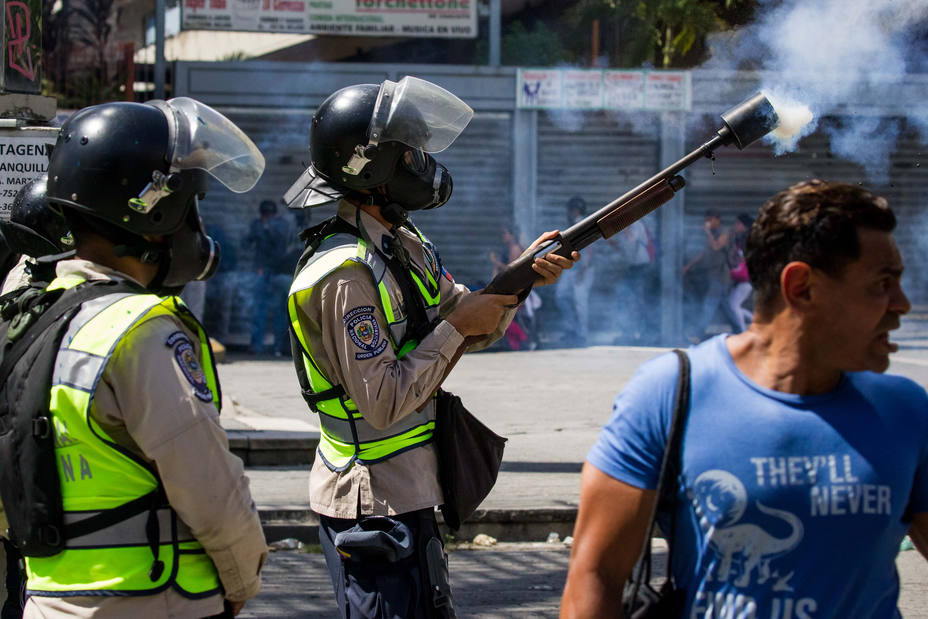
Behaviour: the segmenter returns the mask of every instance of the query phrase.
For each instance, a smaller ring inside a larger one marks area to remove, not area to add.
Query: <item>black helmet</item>
[[[42,175],[21,188],[14,199],[10,212],[9,221],[0,222],[0,231],[12,251],[35,258],[63,253],[69,250],[73,244],[67,224],[61,214],[50,208],[46,202],[46,176]]]
[[[339,90],[326,99],[317,110],[312,119],[310,137],[310,148],[312,164],[318,175],[332,185],[345,189],[355,190],[372,188],[383,184],[391,177],[397,161],[401,155],[408,147],[396,141],[386,142],[378,146],[368,146],[368,131],[380,87],[373,84],[361,84]],[[350,174],[342,169],[348,164],[358,145],[365,145],[370,161],[359,174]]]
[[[218,245],[205,234],[197,210],[197,197],[205,192],[209,175],[239,194],[252,188],[262,174],[265,160],[258,149],[238,127],[212,108],[187,97],[164,101],[152,101],[144,104],[121,102],[92,106],[74,113],[61,128],[48,165],[47,202],[78,213],[85,222],[118,245],[114,250],[120,255],[131,255],[160,267],[153,286],[176,287],[194,279],[209,278],[218,264]],[[141,236],[165,235],[165,242],[148,242]]]
[[[264,160],[254,144],[233,124],[214,110],[189,98],[155,101],[144,104],[121,102],[92,106],[76,112],[62,126],[48,165],[48,202],[104,220],[137,235],[169,234],[180,228],[194,197],[206,191],[208,173],[235,192],[245,192],[255,184],[263,171]]]
[[[428,154],[442,151],[450,145],[471,119],[474,111],[448,91],[418,78],[408,76],[397,82],[387,80],[380,84],[360,84],[341,89],[328,97],[313,115],[310,138],[311,165],[283,197],[293,209],[324,204],[347,194],[359,199],[358,192],[384,187],[384,196],[365,194],[365,199],[397,203],[404,209],[414,210],[438,207],[450,197],[452,186],[450,174]]]

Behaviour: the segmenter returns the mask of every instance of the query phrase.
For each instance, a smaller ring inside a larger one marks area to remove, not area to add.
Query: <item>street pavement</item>
[[[543,541],[551,531],[564,538],[571,532],[579,496],[580,467],[601,426],[609,419],[612,401],[641,363],[666,349],[604,346],[590,348],[466,354],[445,382],[444,388],[461,396],[468,408],[508,441],[499,480],[473,521],[458,532],[458,540],[469,540],[478,533],[490,534],[504,543],[493,548],[476,550],[461,549],[451,552],[452,579],[462,617],[555,616],[569,551],[563,544],[514,544],[510,542]],[[319,430],[301,398],[291,361],[278,358],[255,358],[234,354],[218,369],[224,392],[223,424],[233,442],[239,437],[307,438]],[[332,617],[331,589],[321,555],[294,551],[273,552],[265,569],[265,591],[247,607],[243,617]],[[284,466],[248,466],[252,490],[270,540],[292,536],[313,543],[315,518],[308,508],[308,464]],[[902,345],[889,370],[928,386],[928,322],[924,315],[905,320],[893,339]],[[928,564],[915,551],[901,552],[899,562],[904,617],[928,617]]]
[[[453,592],[459,618],[476,617],[487,619],[531,618],[535,617],[556,618],[567,571],[569,549],[562,543],[542,543],[504,543],[488,548],[451,548],[449,554]],[[271,553],[263,572],[262,592],[247,604],[239,618],[244,619],[272,617],[282,619],[328,619],[337,616],[331,585],[322,555],[291,550]],[[900,611],[905,619],[923,619],[928,617],[928,575],[924,559],[915,550],[900,553],[897,563],[901,579]],[[654,540],[654,566],[657,574],[663,575],[667,549],[661,540]],[[662,582],[662,576],[654,579],[655,584]]]
[[[450,550],[449,557],[455,603],[459,617],[505,618],[518,617],[556,617],[566,574],[569,550],[562,544],[535,543],[531,544],[505,544],[491,548]],[[279,551],[271,554],[264,569],[262,592],[247,604],[240,618],[274,617],[284,619],[329,619],[338,615],[333,599],[332,587],[322,554],[293,551]]]

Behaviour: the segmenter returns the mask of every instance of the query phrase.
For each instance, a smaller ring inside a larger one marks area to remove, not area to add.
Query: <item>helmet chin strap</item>
[[[174,287],[165,287],[163,284],[170,268],[170,261],[169,254],[165,254],[164,258],[158,262],[158,269],[154,277],[147,287],[148,289],[157,294],[163,296],[179,294],[183,287],[176,288]]]
[[[169,271],[170,265],[170,252],[167,244],[146,241],[142,238],[141,242],[131,244],[122,244],[113,246],[113,253],[118,257],[132,256],[144,264],[157,265],[157,270],[154,277],[145,288],[160,295],[167,295],[179,292],[163,287],[163,283]]]
[[[163,259],[168,253],[168,248],[166,244],[147,241],[142,238],[139,242],[128,244],[118,244],[113,247],[113,252],[116,257],[124,257],[128,256],[133,257],[145,264],[156,264],[160,266],[164,261]]]
[[[390,199],[385,193],[352,192],[345,195],[351,202],[358,206],[365,205],[376,206],[380,206],[380,213],[384,220],[396,227],[402,226],[408,219],[409,213],[407,209],[398,203]]]

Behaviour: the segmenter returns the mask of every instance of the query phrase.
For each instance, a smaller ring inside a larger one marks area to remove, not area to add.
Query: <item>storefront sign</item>
[[[357,36],[475,38],[477,34],[477,0],[182,0],[182,29],[253,31]]]

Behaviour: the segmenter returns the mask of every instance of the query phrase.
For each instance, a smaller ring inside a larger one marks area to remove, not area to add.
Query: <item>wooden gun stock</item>
[[[669,179],[661,179],[632,196],[612,203],[593,214],[585,218],[562,233],[555,239],[537,248],[533,253],[524,255],[512,262],[489,283],[484,292],[495,294],[524,294],[532,288],[538,276],[532,268],[535,259],[553,253],[568,258],[573,251],[582,249],[600,238],[607,238],[628,227],[660,206],[670,200],[685,183],[682,177],[675,176]]]

